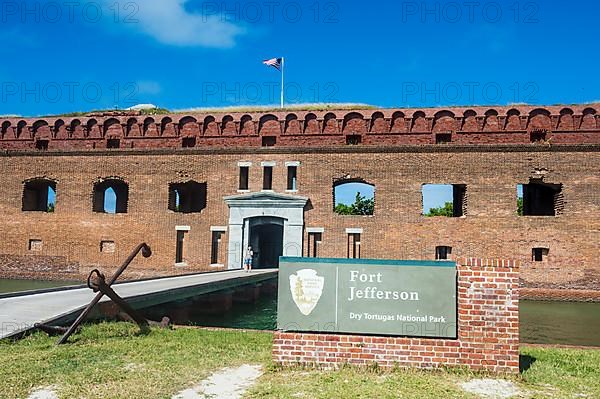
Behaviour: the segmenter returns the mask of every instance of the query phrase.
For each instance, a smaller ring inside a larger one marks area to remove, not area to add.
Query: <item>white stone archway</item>
[[[243,248],[248,245],[249,227],[250,219],[258,217],[271,217],[283,219],[283,256],[302,256],[304,216],[304,209],[309,198],[266,192],[259,192],[225,197],[224,200],[230,209],[229,226],[228,232],[229,236],[228,251],[228,269],[238,269],[242,267]]]

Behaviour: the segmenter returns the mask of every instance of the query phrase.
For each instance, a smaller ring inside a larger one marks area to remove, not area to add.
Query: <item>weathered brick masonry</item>
[[[432,368],[444,366],[466,366],[470,368],[502,373],[519,373],[519,267],[514,261],[500,260],[489,260],[469,258],[457,260],[458,282],[458,339],[443,339],[317,334],[285,332],[275,332],[272,359],[281,364],[303,364],[330,367],[347,363],[366,366],[376,363],[383,367],[409,367]]]
[[[365,110],[314,112],[310,111],[238,114],[202,114],[153,116],[106,114],[76,118],[0,119],[0,276],[36,278],[79,278],[95,267],[114,268],[140,241],[148,241],[155,253],[143,266],[134,263],[128,278],[217,270],[228,264],[229,228],[221,235],[217,260],[211,258],[213,231],[229,226],[229,209],[223,197],[238,194],[240,164],[249,165],[249,192],[262,192],[264,161],[273,166],[273,192],[309,198],[303,218],[303,252],[306,256],[309,229],[323,230],[319,257],[346,257],[349,229],[361,229],[361,258],[433,259],[436,246],[452,246],[452,257],[512,257],[522,262],[522,284],[534,294],[543,289],[600,290],[600,264],[597,251],[600,241],[600,104],[574,106]],[[333,213],[332,185],[338,180],[365,181],[376,187],[374,216],[341,216]],[[563,186],[556,216],[518,216],[516,212],[516,186],[534,180]],[[466,185],[465,217],[422,217],[422,185],[428,183]],[[113,214],[93,212],[93,186],[113,177],[128,185],[127,213]],[[169,186],[191,180],[206,185],[206,206],[198,213],[178,213],[170,209]],[[53,213],[22,211],[25,182],[42,178],[56,185],[56,209]],[[185,262],[175,265],[177,226],[185,226]],[[298,190],[287,191],[287,165],[291,162],[298,162]],[[550,249],[541,262],[532,260],[532,248]]]

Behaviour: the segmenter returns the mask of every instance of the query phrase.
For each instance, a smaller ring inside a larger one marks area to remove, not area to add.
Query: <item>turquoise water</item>
[[[520,328],[521,342],[528,343],[573,345],[584,346],[600,346],[600,303],[575,303],[520,301]],[[276,329],[277,299],[272,297],[264,297],[254,304],[234,304],[232,310],[220,315],[204,315],[193,312],[201,305],[192,303],[163,305],[149,309],[147,316],[159,321],[165,315],[171,317],[176,324],[182,322],[176,318],[183,316],[184,324],[209,327],[221,327],[245,329],[272,330]],[[184,314],[180,313],[185,309]]]
[[[0,279],[0,294],[10,293],[23,291],[43,289],[59,287],[73,285],[81,285],[81,282],[50,281],[28,280],[20,280]]]
[[[198,302],[190,301],[183,303],[164,304],[142,310],[143,315],[148,318],[154,320],[160,320],[164,316],[168,316],[174,324],[192,325],[196,326],[234,328],[239,329],[268,330],[275,330],[276,326],[277,310],[277,299],[272,297],[261,297],[258,301],[253,304],[249,303],[248,304],[236,303],[230,311],[220,314],[203,314],[200,310],[204,305]]]

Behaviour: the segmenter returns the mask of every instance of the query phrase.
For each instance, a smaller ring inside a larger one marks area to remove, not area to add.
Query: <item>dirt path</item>
[[[262,374],[262,367],[255,365],[243,365],[237,368],[225,368],[213,374],[208,378],[203,381],[197,386],[183,391],[171,398],[173,399],[239,399],[255,382]]]

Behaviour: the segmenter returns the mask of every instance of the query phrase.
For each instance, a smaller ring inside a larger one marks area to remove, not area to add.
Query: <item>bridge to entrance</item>
[[[137,309],[210,293],[262,282],[277,277],[277,269],[263,269],[248,273],[238,270],[190,275],[121,283],[113,285],[115,292],[129,303],[133,307]],[[0,339],[6,338],[17,335],[32,329],[35,323],[61,324],[73,320],[96,295],[93,291],[86,287],[74,289],[62,288],[39,293],[34,293],[27,295],[16,294],[0,297]],[[105,297],[100,302],[108,302],[109,298]]]

